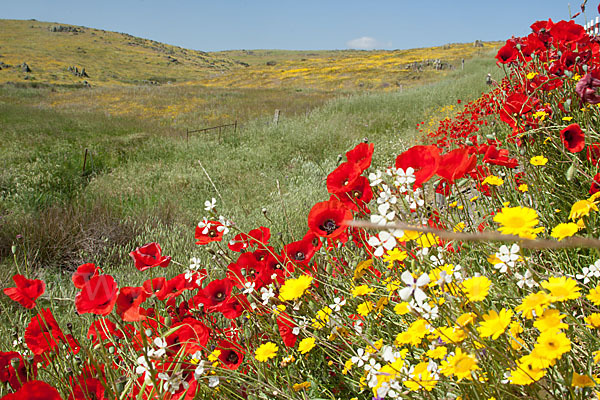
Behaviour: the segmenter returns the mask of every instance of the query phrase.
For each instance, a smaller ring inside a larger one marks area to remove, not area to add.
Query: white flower
[[[368,240],[368,244],[375,248],[374,254],[376,257],[380,257],[384,254],[384,250],[390,250],[396,247],[397,244],[396,239],[393,235],[386,231],[382,231],[377,235],[371,236]]]
[[[381,183],[382,181],[382,172],[378,170],[374,172],[376,173],[370,173],[368,177],[368,178],[370,182],[370,186],[375,186]]]
[[[445,284],[448,284],[452,282],[453,278],[452,274],[449,274],[445,271],[441,271],[439,275],[439,279],[436,281],[437,285],[442,286]]]
[[[523,288],[525,284],[526,285],[530,288],[535,287],[533,286],[538,286],[537,282],[536,282],[532,279],[532,275],[530,271],[526,269],[525,275],[522,275],[517,272],[516,274],[515,272],[515,278],[517,278],[517,286],[519,286],[519,288]]]
[[[516,243],[511,246],[510,251],[506,245],[501,246],[498,253],[495,253],[496,258],[502,261],[494,265],[495,270],[496,268],[501,273],[506,273],[509,268],[514,268],[516,261],[520,258],[519,254],[520,248]]]
[[[205,201],[204,206],[205,204],[205,206],[204,210],[209,211],[213,210],[215,208],[216,204],[216,200],[215,198],[211,198],[213,199],[209,201],[210,200]]]
[[[198,258],[192,257],[190,260],[190,262],[189,269],[197,271],[201,266],[201,260]]]
[[[160,358],[165,355],[167,346],[167,343],[165,339],[160,337],[158,337],[154,339],[153,343],[156,347],[156,349],[150,349],[148,352],[148,357],[159,358]]]
[[[429,283],[430,279],[428,275],[424,272],[418,279],[414,279],[411,273],[406,269],[401,276],[401,280],[408,286],[399,291],[398,293],[402,300],[406,301],[412,296],[418,305],[421,306],[423,302],[427,297],[421,288]]]
[[[194,377],[197,381],[198,380],[204,375],[205,369],[205,360],[201,360],[196,367],[194,371]]]
[[[421,305],[415,305],[410,307],[412,308],[420,314],[423,319],[427,320],[434,320],[438,318],[438,307],[436,306],[430,306],[429,303],[424,303]]]
[[[592,275],[597,278],[600,277],[600,259],[593,264],[589,266],[590,270],[592,271]]]
[[[576,277],[579,280],[583,280],[583,284],[587,284],[590,280],[590,277],[593,277],[595,272],[588,267],[584,267],[581,274],[577,274]]]
[[[214,375],[209,377],[209,381],[208,386],[211,388],[218,386],[220,382],[220,378],[217,376]]]
[[[364,370],[368,373],[373,373],[375,372],[381,368],[381,366],[374,358],[370,358],[368,362],[364,366]]]
[[[382,357],[386,362],[391,363],[395,362],[396,360],[402,356],[401,352],[395,350],[395,347],[388,345],[386,345],[381,348],[382,353]]]
[[[244,294],[250,294],[253,292],[256,285],[256,283],[254,282],[246,282],[244,285],[243,295]]]
[[[198,228],[202,229],[201,233],[204,235],[207,234],[209,230],[212,225],[212,224],[205,216],[202,221],[198,223]]]
[[[362,367],[370,358],[371,357],[370,353],[365,353],[365,350],[361,348],[360,347],[357,351],[357,356],[353,356],[350,361],[358,367]]]
[[[261,290],[261,294],[262,304],[265,305],[268,303],[271,298],[275,297],[275,294],[273,288],[269,287],[269,288],[262,287]]]
[[[340,308],[346,304],[346,300],[344,299],[340,299],[339,297],[335,297],[337,298],[334,298],[334,303],[329,305],[333,312],[338,312],[342,309]]]

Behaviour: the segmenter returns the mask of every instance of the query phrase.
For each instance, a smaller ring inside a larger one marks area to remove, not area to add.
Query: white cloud
[[[391,42],[384,43],[377,40],[374,38],[365,36],[355,39],[349,40],[346,44],[347,47],[353,49],[367,50],[387,48],[391,47]]]

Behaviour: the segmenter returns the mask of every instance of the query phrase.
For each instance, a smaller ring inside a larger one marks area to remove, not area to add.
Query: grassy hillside
[[[241,229],[250,229],[258,225],[266,225],[278,230],[281,240],[301,234],[306,227],[306,215],[313,201],[327,197],[324,179],[337,163],[338,157],[366,137],[378,147],[376,162],[381,165],[389,164],[417,134],[416,124],[425,121],[433,122],[456,110],[456,100],[474,98],[485,89],[484,74],[493,69],[494,60],[490,57],[467,62],[465,70],[454,70],[446,80],[405,91],[357,94],[333,99],[308,113],[302,112],[295,117],[285,114],[276,127],[268,118],[258,118],[248,122],[235,132],[226,131],[220,142],[213,134],[197,134],[188,141],[168,124],[157,124],[152,120],[129,116],[112,116],[101,110],[39,106],[53,93],[51,88],[0,88],[0,124],[3,128],[3,144],[0,151],[5,167],[0,172],[0,214],[4,216],[0,234],[0,248],[6,257],[18,234],[23,235],[32,263],[49,267],[72,267],[82,261],[92,261],[118,269],[129,251],[149,240],[158,240],[168,254],[188,256],[194,252],[193,227],[204,215],[204,201],[213,197],[219,198],[219,212],[235,219]],[[214,104],[217,113],[233,105],[245,107],[246,102],[223,101]],[[233,98],[225,91],[221,91],[222,99]],[[89,153],[84,169],[85,148]],[[267,217],[260,211],[266,207]]]
[[[312,51],[246,50],[209,53],[172,46],[126,34],[64,24],[34,21],[0,20],[0,84],[10,82],[22,84],[82,85],[86,82],[93,87],[131,85],[201,85],[219,88],[278,88],[330,90],[397,90],[442,78],[455,68],[460,68],[460,61],[483,54],[496,46],[500,43],[454,44],[431,48],[389,51]],[[80,76],[84,67],[87,76]],[[22,63],[30,67],[28,72]]]
[[[56,84],[81,84],[84,80],[93,85],[112,85],[177,82],[197,79],[211,71],[235,68],[235,63],[228,59],[218,57],[204,52],[186,49],[136,37],[126,34],[63,24],[34,21],[0,20],[0,62],[4,63],[0,72],[0,83],[11,82],[32,82]],[[88,77],[76,76],[68,67],[85,68]],[[26,62],[32,72],[25,72],[18,66]]]

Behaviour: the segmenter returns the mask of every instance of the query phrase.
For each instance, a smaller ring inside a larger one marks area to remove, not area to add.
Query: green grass
[[[5,167],[0,174],[2,225],[0,232],[2,255],[7,257],[17,234],[23,234],[30,262],[42,269],[37,273],[54,275],[62,270],[70,271],[81,262],[96,262],[118,275],[132,269],[126,253],[148,241],[158,241],[166,252],[184,264],[194,252],[193,227],[204,215],[204,201],[215,196],[219,201],[219,213],[233,219],[239,228],[246,231],[260,225],[272,227],[276,245],[299,237],[306,231],[306,215],[314,203],[328,198],[324,180],[337,164],[338,157],[366,138],[375,143],[377,165],[391,165],[395,156],[411,144],[416,135],[416,123],[435,117],[442,106],[477,97],[485,88],[484,77],[493,64],[491,57],[468,62],[464,71],[455,71],[447,81],[394,93],[367,93],[342,96],[308,112],[290,117],[284,112],[278,126],[273,125],[271,113],[247,122],[236,133],[224,131],[221,143],[211,133],[194,135],[188,142],[168,126],[128,117],[111,117],[96,111],[79,111],[73,108],[58,111],[37,106],[49,89],[21,89],[5,87],[0,90],[0,118],[4,139],[0,151]],[[82,172],[85,148],[90,154]],[[10,258],[5,258],[3,264],[11,264]]]

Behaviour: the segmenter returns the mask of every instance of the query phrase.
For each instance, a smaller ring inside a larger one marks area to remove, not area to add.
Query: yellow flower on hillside
[[[579,226],[575,223],[561,223],[552,229],[551,236],[555,238],[559,241],[563,240],[564,238],[573,236],[579,230]]]
[[[547,308],[551,301],[551,296],[543,291],[538,291],[538,292],[530,294],[523,299],[521,304],[515,308],[515,311],[522,312],[523,316],[528,319],[532,319],[534,315],[538,316],[542,315],[545,309]]]
[[[431,233],[427,233],[420,236],[416,240],[417,245],[423,248],[427,248],[438,245],[438,239],[439,239],[435,234]]]
[[[587,323],[587,327],[590,328],[596,329],[600,328],[600,313],[593,313],[591,314],[585,318],[585,322]]]
[[[534,347],[534,349],[539,356],[551,361],[559,359],[565,353],[571,351],[571,342],[564,332],[547,331],[541,333]]]
[[[592,378],[587,375],[579,375],[578,373],[574,372],[573,373],[571,385],[571,386],[579,388],[590,387],[594,387],[597,385],[596,384],[593,378]]]
[[[260,362],[264,362],[272,358],[276,357],[278,349],[277,345],[271,342],[268,342],[263,344],[256,350],[255,355],[255,359]]]
[[[557,331],[563,329],[567,329],[569,326],[561,321],[567,316],[565,314],[561,314],[559,310],[555,309],[546,309],[543,313],[534,323],[534,327],[542,332],[551,331]]]
[[[591,211],[598,211],[598,208],[594,202],[584,199],[586,200],[580,200],[573,204],[570,211],[569,219],[573,220],[589,215]]]
[[[432,373],[428,370],[429,362],[421,362],[415,366],[410,377],[404,378],[402,382],[409,390],[414,391],[418,391],[423,390],[430,391],[434,388],[438,381]]]
[[[464,353],[460,347],[457,347],[455,354],[450,356],[440,364],[440,372],[444,375],[449,377],[455,375],[459,382],[463,379],[472,379],[472,372],[473,372],[479,369],[476,358],[470,354]]]
[[[523,332],[523,328],[519,323],[518,321],[512,321],[509,328],[509,333],[511,348],[514,350],[518,350],[522,348],[524,343],[524,342],[520,341],[519,334]]]
[[[579,292],[580,288],[577,286],[577,282],[574,279],[565,277],[552,277],[545,281],[541,282],[542,287],[550,292],[551,302],[561,302],[575,299],[579,298],[581,294]]]
[[[286,280],[280,290],[280,296],[279,296],[282,301],[288,301],[295,300],[301,297],[304,293],[310,286],[313,279],[313,277],[308,275],[302,275],[295,279],[290,279]]]
[[[433,349],[428,350],[426,353],[427,356],[433,359],[444,359],[446,356],[448,351],[447,347],[442,345],[443,346],[438,346]]]
[[[301,390],[309,388],[311,386],[311,382],[305,381],[305,382],[293,385],[293,389],[296,393],[297,392]]]
[[[528,190],[528,185],[526,184],[521,184],[518,186],[518,190],[523,193],[527,192]]]
[[[352,293],[353,297],[363,296],[369,294],[373,293],[376,289],[371,288],[367,285],[361,285],[354,288],[351,293]]]
[[[305,338],[299,343],[298,350],[301,354],[305,354],[307,353],[315,347],[315,338],[313,337],[307,337],[309,338]]]
[[[404,315],[410,313],[411,310],[408,302],[400,302],[394,306],[394,312],[398,315]]]
[[[373,309],[374,303],[371,301],[365,301],[357,306],[357,313],[362,316],[364,317],[368,315]]]
[[[481,322],[478,330],[481,337],[491,337],[492,340],[496,340],[500,335],[504,333],[506,329],[509,325],[514,314],[512,310],[508,310],[503,308],[499,313],[492,309],[488,314],[484,314],[483,317],[484,321]]]
[[[591,289],[586,297],[589,300],[596,306],[600,306],[600,285],[593,288]]]
[[[501,186],[504,182],[505,181],[501,178],[493,175],[489,175],[491,176],[487,176],[482,182],[482,185],[488,185],[497,186]]]
[[[383,257],[384,261],[388,263],[388,268],[392,268],[395,260],[396,261],[401,262],[408,257],[408,253],[397,248],[394,248],[383,255]]]
[[[530,164],[536,166],[543,166],[547,164],[548,160],[547,158],[542,155],[538,155],[540,156],[535,156],[530,159]]]
[[[517,206],[515,207],[506,207],[502,208],[501,212],[494,216],[493,220],[501,225],[498,229],[502,234],[516,235],[523,238],[535,239],[538,233],[544,229],[535,227],[539,222],[537,212],[530,208]]]
[[[373,263],[373,259],[369,259],[359,263],[354,270],[353,279],[356,280],[360,279],[366,272],[369,268],[370,269]]]
[[[537,381],[546,375],[546,370],[538,366],[535,361],[529,356],[525,356],[518,360],[515,370],[509,370],[509,377],[508,379],[510,383],[518,385],[528,385],[532,383]]]
[[[465,280],[462,284],[462,288],[464,292],[467,299],[472,302],[484,300],[488,295],[491,282],[487,277],[483,276],[478,276]]]
[[[320,329],[324,328],[329,321],[330,320],[330,316],[333,312],[331,308],[327,306],[326,306],[317,312],[316,316],[312,321],[312,326],[316,329]]]

